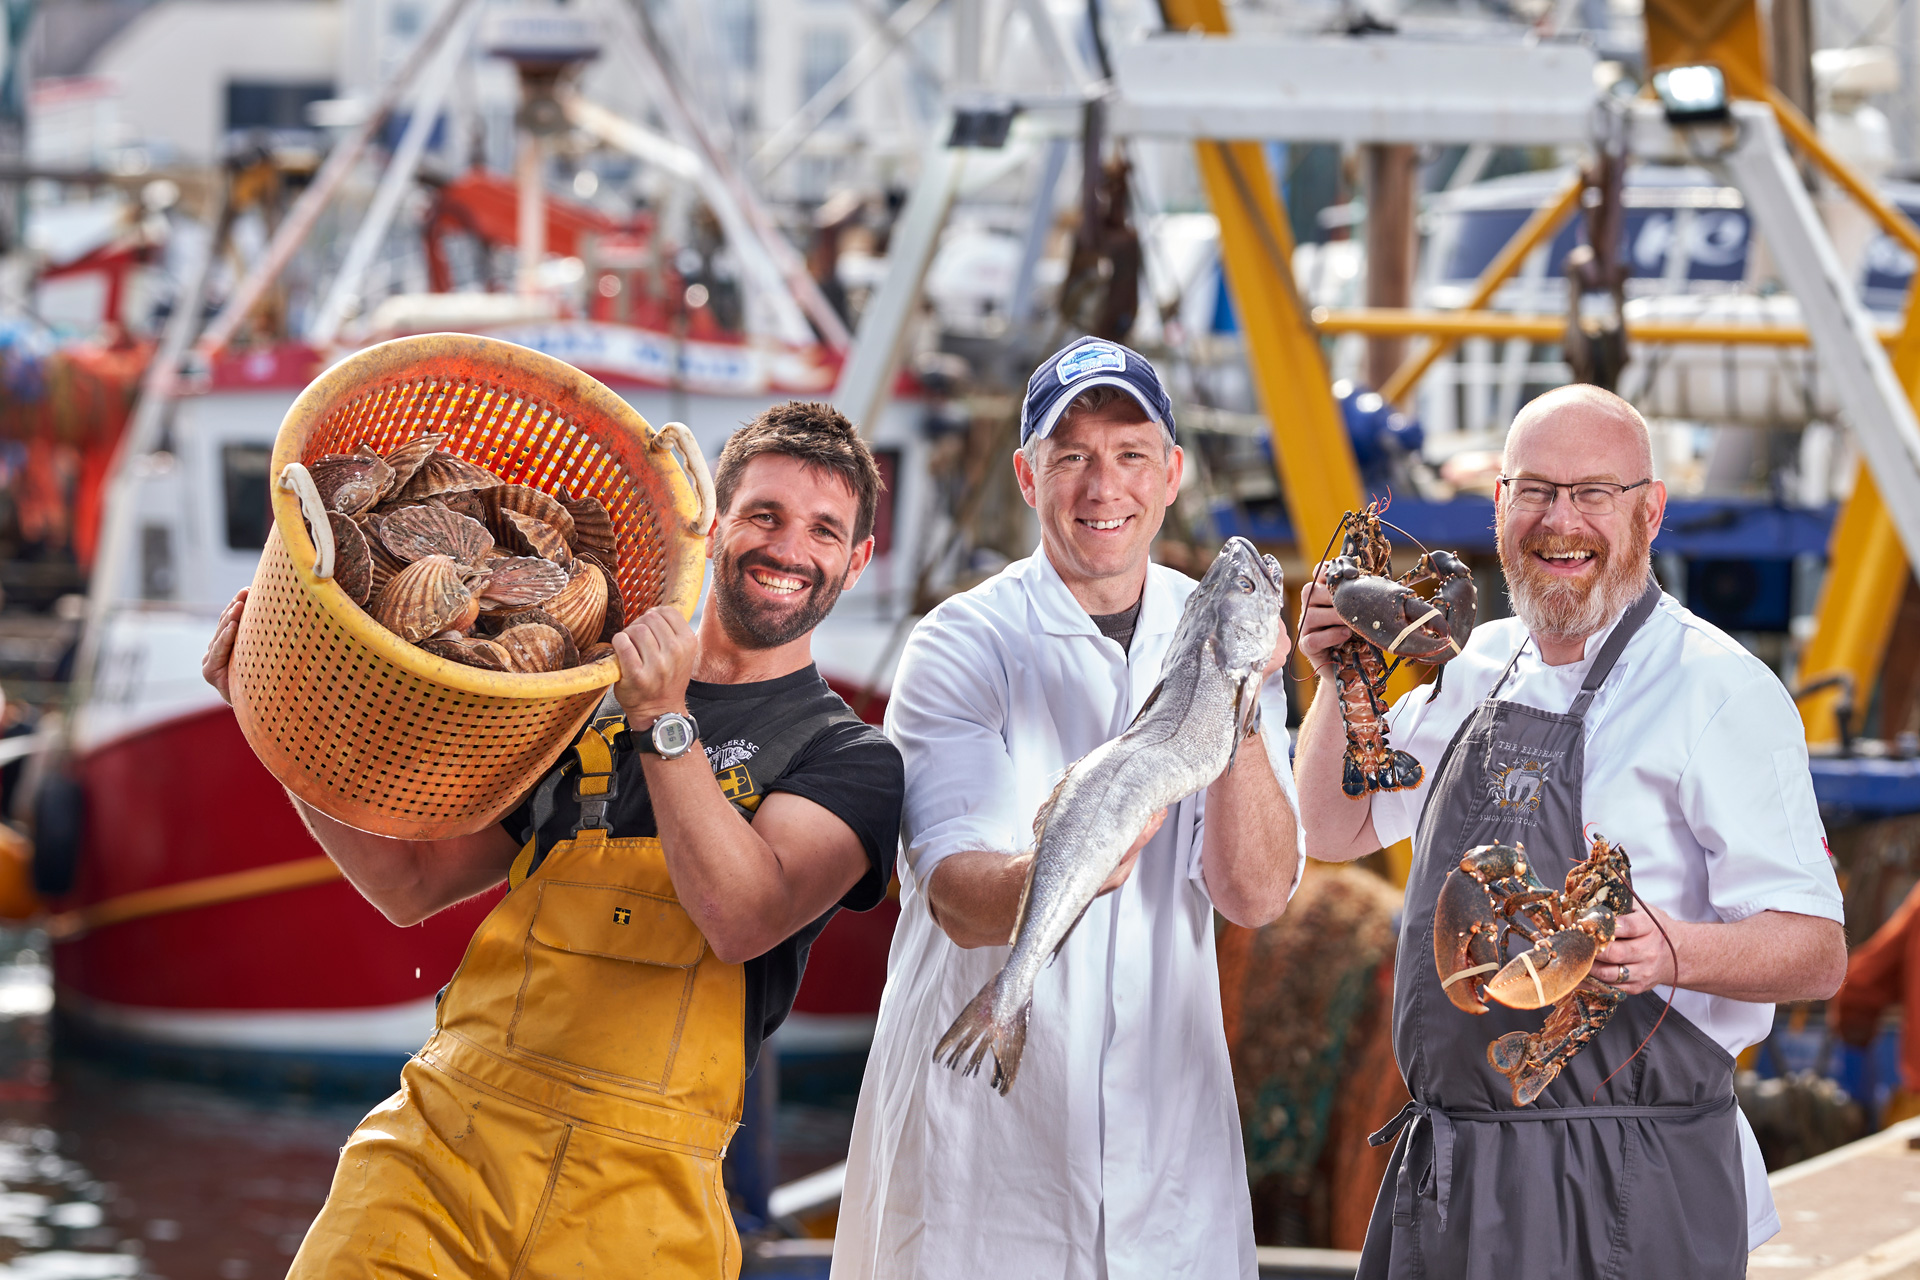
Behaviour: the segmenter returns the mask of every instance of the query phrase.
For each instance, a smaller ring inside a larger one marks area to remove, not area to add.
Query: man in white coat
[[[1044,363],[1029,383],[1014,470],[1042,528],[1041,551],[934,610],[912,633],[897,674],[885,724],[906,761],[901,913],[853,1135],[834,1255],[835,1280],[1256,1276],[1249,1199],[1215,968],[1213,911],[1253,928],[1279,917],[1299,879],[1300,843],[1278,671],[1291,647],[1283,631],[1270,666],[1262,736],[1242,744],[1233,770],[1150,825],[1038,982],[1019,1079],[1007,1096],[933,1061],[936,1040],[1003,962],[1030,864],[1033,816],[1067,765],[1125,729],[1155,685],[1193,579],[1149,562],[1149,548],[1182,476],[1170,402],[1150,363],[1120,344],[1081,338]]]

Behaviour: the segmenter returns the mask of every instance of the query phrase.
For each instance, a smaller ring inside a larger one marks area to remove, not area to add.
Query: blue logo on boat
[[[1106,371],[1124,373],[1127,367],[1126,353],[1115,345],[1099,342],[1090,342],[1075,348],[1056,361],[1056,373],[1063,386],[1095,373]]]

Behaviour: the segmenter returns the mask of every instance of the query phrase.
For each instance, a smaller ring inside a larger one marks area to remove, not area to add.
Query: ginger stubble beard
[[[1625,551],[1614,553],[1603,540],[1589,533],[1558,534],[1537,528],[1521,538],[1517,548],[1511,545],[1503,521],[1497,526],[1497,546],[1513,610],[1533,635],[1566,644],[1593,636],[1622,614],[1643,592],[1651,570],[1650,551],[1651,536],[1644,518],[1644,498],[1638,498],[1627,526]],[[1582,581],[1557,578],[1533,559],[1535,553],[1549,554],[1590,549],[1594,554],[1594,572]]]
[[[778,648],[811,631],[828,615],[842,591],[841,583],[817,568],[783,565],[762,551],[746,551],[737,557],[723,548],[715,563],[709,603],[730,638],[743,649],[758,650]],[[748,571],[756,566],[782,576],[799,578],[807,583],[798,602],[788,609],[756,597],[747,582]]]

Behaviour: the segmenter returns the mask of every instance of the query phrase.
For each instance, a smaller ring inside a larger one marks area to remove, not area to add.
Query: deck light
[[[1674,67],[1655,72],[1652,78],[1653,88],[1660,101],[1669,124],[1677,126],[1724,122],[1729,118],[1728,98],[1724,74],[1718,67],[1709,63]]]

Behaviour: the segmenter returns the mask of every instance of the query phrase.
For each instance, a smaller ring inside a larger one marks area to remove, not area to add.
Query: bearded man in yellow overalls
[[[400,1090],[368,1115],[345,1145],[328,1200],[292,1264],[291,1278],[735,1276],[741,1252],[720,1177],[759,1044],[789,1013],[811,942],[837,907],[869,909],[885,896],[899,824],[903,772],[897,751],[832,693],[812,666],[809,634],[869,562],[880,474],[847,420],[826,405],[787,404],[769,410],[730,439],[715,471],[718,517],[707,539],[713,584],[698,634],[670,607],[649,612],[616,636],[617,699],[501,826],[456,840],[402,841],[367,835],[299,805],[309,829],[360,892],[395,923],[406,926],[503,881],[511,889],[482,924],[440,1002],[435,1033],[402,1071]],[[224,613],[204,663],[207,677],[221,693],[245,592]]]

